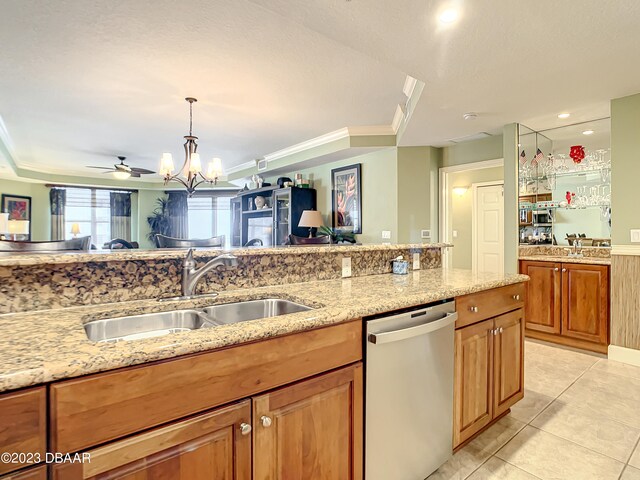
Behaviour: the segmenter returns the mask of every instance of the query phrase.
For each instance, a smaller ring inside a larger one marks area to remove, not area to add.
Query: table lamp
[[[0,239],[4,239],[6,234],[8,233],[8,218],[9,214],[7,213],[0,213]]]
[[[312,238],[312,229],[322,226],[324,224],[321,213],[319,211],[311,210],[303,210],[300,220],[298,224],[299,227],[309,227],[309,238]]]
[[[16,241],[18,235],[29,235],[29,220],[9,220],[8,223],[8,230],[7,228],[9,234],[13,235],[13,240]]]
[[[71,227],[71,231],[70,232],[73,236],[73,238],[77,238],[78,234],[80,234],[80,227],[78,223],[73,223]]]

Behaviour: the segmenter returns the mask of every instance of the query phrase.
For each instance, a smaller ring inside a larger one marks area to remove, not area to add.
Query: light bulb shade
[[[468,187],[466,186],[457,186],[452,188],[453,192],[453,193],[458,196],[462,196],[468,191]]]
[[[222,163],[220,158],[214,157],[208,165],[207,171],[205,176],[208,180],[213,181],[220,177],[223,172],[222,167]]]
[[[190,157],[190,161],[188,169],[189,172],[194,174],[199,173],[202,171],[201,159],[199,154],[194,152],[195,153],[192,153]]]
[[[117,179],[121,180],[125,180],[129,178],[131,175],[131,173],[126,171],[120,170],[121,171],[117,171],[113,172],[113,176]]]
[[[76,235],[80,234],[80,227],[78,223],[73,223],[71,227],[71,229],[70,233],[74,235]]]
[[[164,176],[172,174],[174,170],[174,166],[171,153],[163,153],[161,160],[160,166],[159,173]]]
[[[15,235],[29,234],[29,220],[8,220],[8,231],[7,233]]]
[[[0,213],[0,234],[8,233],[8,218],[9,214],[7,213]]]
[[[323,219],[321,214],[319,211],[311,210],[303,210],[300,220],[298,224],[299,227],[319,227],[324,225]]]

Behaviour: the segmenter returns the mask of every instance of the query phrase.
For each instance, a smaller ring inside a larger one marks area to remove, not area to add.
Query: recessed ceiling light
[[[439,16],[439,21],[444,24],[450,24],[454,22],[458,19],[459,15],[458,11],[452,7],[441,12]]]
[[[595,132],[592,130],[586,130],[581,133],[584,135],[591,135]]]
[[[569,113],[561,113],[556,116],[560,119],[564,119],[569,118],[571,114]]]

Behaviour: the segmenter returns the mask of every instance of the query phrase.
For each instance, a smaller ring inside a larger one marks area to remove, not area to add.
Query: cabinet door
[[[253,412],[255,425],[254,431],[253,466],[254,478],[258,480],[271,479],[312,479],[316,480],[351,479],[361,479],[363,466],[362,447],[363,430],[362,389],[362,368],[360,363],[254,398]]]
[[[124,480],[151,480],[160,479],[183,480],[249,480],[251,476],[251,441],[250,428],[245,428],[245,435],[241,431],[241,424],[250,425],[251,408],[250,400],[242,402],[141,434],[88,451],[90,462],[58,465],[53,468],[53,480],[94,480],[106,478]]]
[[[609,270],[607,265],[591,265],[562,263],[562,294],[563,302],[562,335],[569,337],[604,344],[608,344],[609,304]]]
[[[523,398],[524,392],[524,310],[520,309],[494,318],[494,328],[496,332],[494,339],[494,397],[494,417],[497,417],[508,410],[512,405]]]
[[[526,329],[555,334],[559,334],[561,330],[561,276],[560,272],[561,264],[549,262],[522,261],[520,272],[529,276],[530,280],[527,284],[527,294],[525,311]]]
[[[493,385],[493,333],[494,320],[490,319],[485,321],[456,330],[455,334],[454,411],[454,446],[457,446],[479,431],[491,421],[493,417],[492,389]]]

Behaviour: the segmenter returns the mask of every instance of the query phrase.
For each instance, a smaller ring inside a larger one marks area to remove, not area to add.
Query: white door
[[[473,268],[479,272],[490,272],[504,274],[504,207],[503,184],[473,184],[474,199],[473,212],[473,249],[472,256]]]

